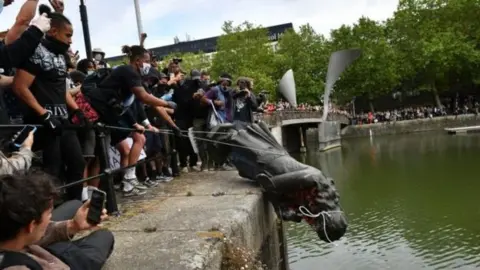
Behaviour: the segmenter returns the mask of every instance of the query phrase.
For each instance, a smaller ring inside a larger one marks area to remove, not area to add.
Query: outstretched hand
[[[5,2],[3,4],[4,7],[8,6],[13,3],[14,0],[5,0]]]
[[[55,12],[59,13],[63,13],[64,9],[64,4],[63,0],[49,0],[50,3],[55,11]]]

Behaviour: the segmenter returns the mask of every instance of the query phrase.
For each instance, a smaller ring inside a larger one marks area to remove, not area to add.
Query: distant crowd
[[[443,105],[443,107],[431,106],[422,106],[414,107],[414,106],[398,109],[384,111],[368,112],[362,112],[352,117],[351,118],[353,125],[358,124],[368,124],[382,122],[390,122],[406,120],[421,119],[431,118],[450,115],[475,114],[479,114],[479,103],[475,101],[471,102],[463,102],[464,105],[459,106],[457,101],[452,105],[449,103]]]

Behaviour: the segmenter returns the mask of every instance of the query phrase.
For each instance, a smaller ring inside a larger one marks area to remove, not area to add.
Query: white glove
[[[44,33],[45,33],[50,30],[51,27],[50,24],[51,19],[47,17],[47,15],[48,14],[44,13],[42,15],[33,20],[32,19],[31,25],[35,26],[36,27]]]

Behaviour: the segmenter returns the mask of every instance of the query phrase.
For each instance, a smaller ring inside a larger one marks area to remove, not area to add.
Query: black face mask
[[[46,36],[46,37],[42,42],[43,45],[49,50],[54,53],[59,54],[66,54],[70,46],[71,45],[62,42],[50,36]]]

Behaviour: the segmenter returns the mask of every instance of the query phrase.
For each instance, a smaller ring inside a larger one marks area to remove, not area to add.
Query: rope
[[[115,174],[127,169],[135,167],[138,165],[152,161],[156,159],[158,159],[158,157],[150,157],[152,158],[145,159],[138,161],[134,164],[124,167],[112,170],[113,169],[106,169],[104,172],[97,175],[85,178],[57,187],[58,190],[63,189],[71,187],[76,185],[81,184],[90,180],[112,174]]]
[[[326,217],[331,217],[330,213],[343,213],[343,211],[322,211],[316,214],[311,213],[309,209],[304,206],[300,206],[299,209],[300,213],[305,216],[313,218],[318,218],[316,217],[322,216],[323,220],[323,230],[327,240],[329,243],[333,243],[336,247],[336,245],[329,237],[326,228]]]
[[[153,160],[158,159],[158,157],[151,157],[153,158],[145,159],[141,160],[134,164],[130,165],[126,167],[115,169],[116,170],[107,169],[102,173],[97,175],[81,179],[59,187],[56,189],[62,189],[71,187],[76,185],[81,184],[90,180],[101,177],[111,174],[115,174],[130,168],[136,167],[137,165],[149,162]],[[287,153],[279,154],[278,151],[271,151],[263,149],[251,147],[243,146],[235,144],[204,138],[194,136],[194,139],[234,147],[252,150],[275,155],[280,156],[288,155]],[[101,125],[93,126],[92,129],[99,129],[103,128],[113,130],[118,130],[134,132],[142,132],[134,128],[129,128],[106,125]],[[157,134],[165,134],[170,135],[174,134],[172,130],[166,129],[156,129],[159,131],[150,130],[146,130],[143,132],[149,132]],[[26,126],[34,126],[38,128],[43,128],[43,125],[0,125],[0,129],[3,128],[23,128]],[[222,132],[200,131],[193,131],[193,133],[206,133],[227,134],[231,134],[228,132]],[[69,129],[80,129],[85,127],[72,125],[70,126],[65,126]],[[187,132],[182,130],[180,136],[185,137],[189,136],[183,133]]]

